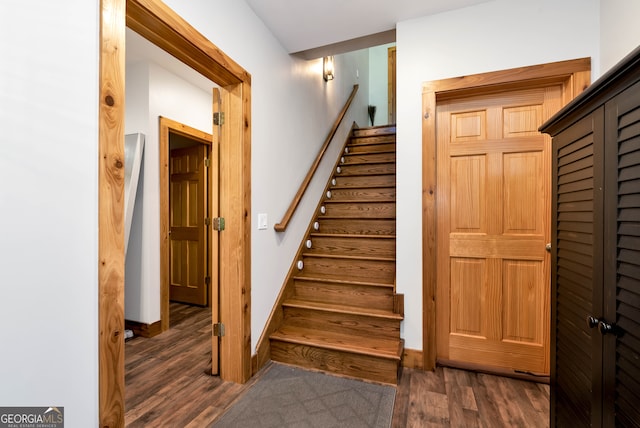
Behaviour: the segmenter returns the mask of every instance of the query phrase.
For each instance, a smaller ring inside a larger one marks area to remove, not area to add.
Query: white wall
[[[0,406],[64,406],[67,427],[96,426],[98,421],[98,363],[97,272],[98,82],[98,2],[81,0],[37,1],[5,0],[0,3],[0,124],[3,131],[0,153],[0,218],[3,225],[0,252]]]
[[[376,126],[389,124],[388,107],[388,49],[396,44],[392,43],[374,47],[369,49],[369,76],[370,80],[369,93],[369,104],[376,106],[375,125]],[[369,120],[367,126],[371,125]]]
[[[426,81],[583,57],[595,57],[593,68],[598,65],[598,22],[599,0],[541,0],[533,2],[526,0],[497,0],[455,11],[398,23],[397,28],[397,271],[397,287],[399,292],[405,294],[405,318],[403,329],[406,348],[422,350],[422,234],[422,202],[421,196],[422,162],[422,126],[421,99],[422,83]]]
[[[640,3],[636,0],[600,0],[601,40],[601,67],[602,73],[609,69],[640,44],[640,25],[638,25],[638,18],[640,15]]]

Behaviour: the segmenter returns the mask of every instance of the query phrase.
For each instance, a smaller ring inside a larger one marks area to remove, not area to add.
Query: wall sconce
[[[325,81],[333,80],[335,76],[334,67],[334,57],[332,56],[325,56],[323,59],[323,77]]]

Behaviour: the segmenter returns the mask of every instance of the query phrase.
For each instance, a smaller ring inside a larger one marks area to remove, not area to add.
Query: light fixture
[[[323,77],[325,81],[333,80],[335,76],[334,67],[334,57],[332,56],[325,56],[323,59]]]

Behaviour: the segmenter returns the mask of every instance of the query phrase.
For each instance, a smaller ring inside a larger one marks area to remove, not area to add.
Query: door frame
[[[183,62],[221,87],[223,110],[227,119],[220,136],[220,188],[219,215],[226,218],[226,230],[219,234],[220,256],[220,319],[225,325],[226,335],[220,339],[220,378],[242,384],[251,377],[250,301],[251,289],[250,229],[251,101],[251,75],[214,45],[186,21],[159,0],[100,0],[98,135],[98,353],[99,424],[104,427],[124,426],[124,150],[125,66],[125,27],[130,28]]]
[[[425,82],[422,87],[422,211],[423,287],[423,364],[424,370],[434,370],[436,363],[437,339],[436,335],[437,263],[437,244],[436,239],[437,223],[437,164],[436,141],[437,134],[436,109],[439,101],[446,99],[470,96],[484,93],[540,84],[562,84],[563,104],[566,104],[585,89],[590,83],[591,58],[578,59],[504,70],[461,77]]]
[[[211,196],[215,185],[215,193],[219,194],[217,174],[218,169],[216,151],[214,147],[213,135],[161,116],[159,120],[159,151],[160,193],[159,197],[160,205],[160,298],[161,332],[168,330],[170,326],[170,283],[169,236],[170,224],[169,220],[170,204],[169,192],[170,180],[170,167],[169,163],[170,155],[170,133],[181,135],[208,147],[210,164],[206,178],[206,200],[208,216],[217,216],[218,209],[217,198]],[[213,307],[210,300],[212,296],[211,287],[218,284],[218,254],[212,247],[211,231],[209,231],[206,246],[207,250],[208,266],[205,266],[205,275],[212,277],[207,294],[212,311],[212,320],[217,321],[217,305]]]
[[[388,115],[387,124],[396,124],[396,64],[397,62],[396,57],[397,51],[396,46],[388,47],[387,54],[387,68],[388,76],[387,74],[388,86]]]

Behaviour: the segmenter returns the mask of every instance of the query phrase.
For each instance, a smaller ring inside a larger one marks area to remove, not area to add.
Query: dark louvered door
[[[552,299],[551,370],[552,387],[551,402],[551,416],[552,426],[565,427],[588,426],[600,426],[602,418],[602,392],[600,379],[602,375],[602,337],[597,330],[597,321],[602,315],[602,252],[603,222],[602,215],[603,146],[597,142],[602,140],[604,129],[604,113],[602,107],[556,135],[553,140],[552,251]],[[588,317],[592,317],[591,329],[587,323]]]
[[[604,319],[612,325],[613,330],[604,336],[604,387],[605,393],[604,426],[627,427],[640,427],[640,207],[640,83],[636,83],[606,104],[605,185],[605,257],[604,278],[605,308]]]

